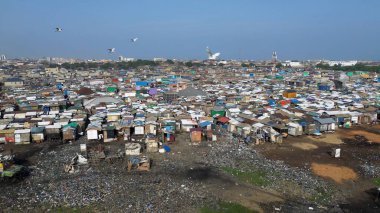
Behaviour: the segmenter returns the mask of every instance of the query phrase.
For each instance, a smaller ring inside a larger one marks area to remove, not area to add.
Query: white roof
[[[232,113],[239,113],[240,111],[240,109],[238,108],[231,108],[228,110]]]
[[[26,112],[26,116],[36,116],[37,114],[37,112]]]
[[[198,124],[194,121],[189,119],[181,119],[182,126],[183,125],[196,125]]]
[[[56,123],[53,125],[49,125],[44,127],[47,129],[51,128],[52,129],[57,128],[61,128],[61,125]]]
[[[256,123],[251,126],[253,127],[260,128],[266,126],[264,124],[260,123]]]
[[[300,124],[292,122],[288,123],[288,126],[295,127],[299,127],[300,125]]]
[[[14,133],[17,134],[30,133],[30,129],[18,129],[20,130],[15,130]]]

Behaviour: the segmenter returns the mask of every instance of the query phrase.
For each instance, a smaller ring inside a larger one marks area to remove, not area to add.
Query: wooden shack
[[[51,125],[45,126],[45,132],[47,141],[48,140],[54,141],[59,140],[61,139],[61,135],[60,128],[61,130],[61,125],[53,124],[55,125]]]
[[[45,128],[43,127],[32,127],[31,130],[32,142],[39,143],[44,141],[45,137],[44,138],[45,134],[44,136]]]
[[[0,143],[13,143],[15,142],[14,131],[16,130],[12,129],[3,129],[5,130],[0,130]]]
[[[14,131],[15,139],[15,143],[18,144],[29,144],[31,140],[31,130],[29,129],[19,129]]]
[[[200,143],[202,140],[202,128],[191,128],[190,131],[190,136],[191,142],[193,142]]]

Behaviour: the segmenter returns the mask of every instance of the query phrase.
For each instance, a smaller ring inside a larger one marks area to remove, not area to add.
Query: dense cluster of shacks
[[[218,141],[216,132],[225,131],[233,134],[243,142],[257,144],[266,142],[281,143],[284,137],[308,134],[320,135],[326,132],[332,132],[339,128],[349,128],[353,125],[370,124],[378,121],[379,116],[380,79],[372,73],[360,72],[346,72],[315,70],[274,70],[270,68],[243,68],[237,65],[213,66],[204,66],[191,70],[185,67],[177,67],[168,65],[153,67],[144,67],[133,70],[88,70],[74,71],[56,68],[14,70],[12,76],[3,79],[0,127],[0,143],[22,144],[65,141],[73,142],[80,137],[106,143],[126,141],[126,152],[132,155],[139,154],[141,150],[149,152],[159,152],[171,151],[166,145],[177,141],[177,134],[188,134],[189,141],[195,144],[205,141]],[[32,78],[36,73],[40,78]]]

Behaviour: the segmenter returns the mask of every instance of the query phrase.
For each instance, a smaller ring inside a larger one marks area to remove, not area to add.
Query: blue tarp
[[[318,85],[318,90],[327,91],[331,90],[330,89],[330,86],[328,85]]]
[[[225,101],[223,100],[216,100],[216,101],[215,105],[218,106],[224,106]]]
[[[147,81],[137,81],[136,84],[136,86],[149,86],[149,82]]]
[[[270,106],[275,106],[276,105],[276,101],[272,99],[271,99],[269,100],[268,101]]]
[[[60,90],[63,88],[63,84],[61,83],[60,83],[56,85],[57,89]]]
[[[172,131],[173,129],[173,127],[171,126],[166,126],[165,129],[167,131]]]
[[[297,99],[291,99],[291,103],[296,104],[302,103]]]
[[[169,146],[165,145],[164,144],[163,148],[166,152],[170,152],[171,150],[171,148]]]
[[[209,121],[205,121],[201,123],[200,124],[201,129],[202,128],[212,124],[213,123]]]

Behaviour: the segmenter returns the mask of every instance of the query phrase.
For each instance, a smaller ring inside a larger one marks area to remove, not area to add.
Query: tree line
[[[320,63],[315,66],[318,68],[328,70],[347,71],[361,71],[376,72],[380,72],[380,66],[376,65],[378,66],[367,65],[362,63],[358,63],[352,66],[343,66],[340,64],[338,64],[331,66],[325,63]]]
[[[137,61],[121,62],[108,62],[104,63],[96,62],[85,62],[71,63],[53,64],[49,64],[50,69],[51,68],[56,68],[56,67],[68,69],[84,70],[89,69],[105,69],[103,70],[112,69],[127,69],[136,68],[142,66],[154,66],[158,65],[158,63],[153,61],[147,60],[135,60]]]

